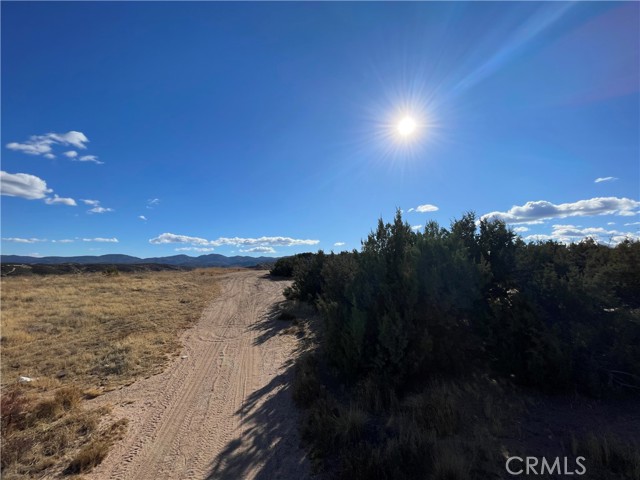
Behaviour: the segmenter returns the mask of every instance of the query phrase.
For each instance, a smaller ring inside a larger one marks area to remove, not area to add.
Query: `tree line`
[[[342,380],[358,382],[366,379],[401,392],[423,383],[435,375],[452,375],[487,368],[520,384],[548,391],[574,390],[593,395],[622,390],[640,390],[640,242],[627,240],[611,248],[589,239],[567,245],[552,241],[526,243],[501,221],[477,220],[473,213],[467,213],[446,228],[431,220],[422,231],[414,232],[398,210],[392,223],[378,222],[377,228],[369,234],[359,251],[326,254],[322,251],[278,259],[271,274],[293,277],[293,285],[284,292],[288,298],[310,302],[318,308],[324,320],[323,346],[328,360]]]

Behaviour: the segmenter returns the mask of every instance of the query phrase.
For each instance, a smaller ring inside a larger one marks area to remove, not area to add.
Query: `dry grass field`
[[[91,410],[83,408],[83,401],[160,371],[179,347],[178,333],[199,318],[204,307],[217,293],[216,278],[224,269],[202,269],[185,272],[147,272],[110,275],[94,274],[5,277],[1,282],[2,462],[2,478],[43,478],[63,473],[71,475],[87,471],[103,459],[111,443],[123,433],[126,425],[122,422],[107,426],[99,421],[105,409]],[[33,381],[20,383],[19,376],[29,377]]]

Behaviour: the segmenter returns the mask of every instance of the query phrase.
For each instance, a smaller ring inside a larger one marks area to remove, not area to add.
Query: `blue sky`
[[[142,256],[213,253],[281,256],[302,251],[356,249],[380,216],[390,220],[397,206],[413,226],[423,225],[431,218],[445,225],[469,210],[505,220],[525,238],[570,241],[589,235],[613,244],[626,236],[638,238],[640,202],[640,3],[479,2],[399,3],[256,3],[2,2],[2,253],[7,254],[74,255],[120,253]],[[396,126],[406,116],[417,126],[412,134],[402,137]]]

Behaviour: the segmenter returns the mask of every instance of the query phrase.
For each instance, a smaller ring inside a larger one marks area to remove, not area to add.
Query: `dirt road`
[[[269,314],[274,305],[283,299],[281,292],[286,284],[263,278],[264,272],[244,271],[226,274],[220,279],[221,291],[204,312],[200,321],[182,335],[184,349],[163,373],[137,382],[128,387],[106,394],[92,401],[98,404],[114,404],[114,418],[126,417],[130,421],[126,437],[112,448],[106,459],[86,478],[93,479],[154,479],[303,479],[309,476],[308,464],[299,445],[295,411],[290,394],[291,364],[297,344],[296,337],[282,333],[287,323],[272,318]]]

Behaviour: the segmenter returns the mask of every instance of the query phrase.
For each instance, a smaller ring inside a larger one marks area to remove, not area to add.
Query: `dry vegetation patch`
[[[149,272],[113,275],[93,274],[18,277],[1,279],[2,327],[0,340],[2,347],[2,478],[32,477],[54,472],[79,473],[89,470],[100,462],[111,444],[124,431],[125,425],[99,426],[104,409],[90,410],[82,409],[82,401],[131,382],[137,378],[159,372],[179,347],[178,333],[198,319],[204,307],[217,292],[216,279],[222,269],[201,269],[187,272]],[[29,377],[32,382],[18,383],[19,376]]]

